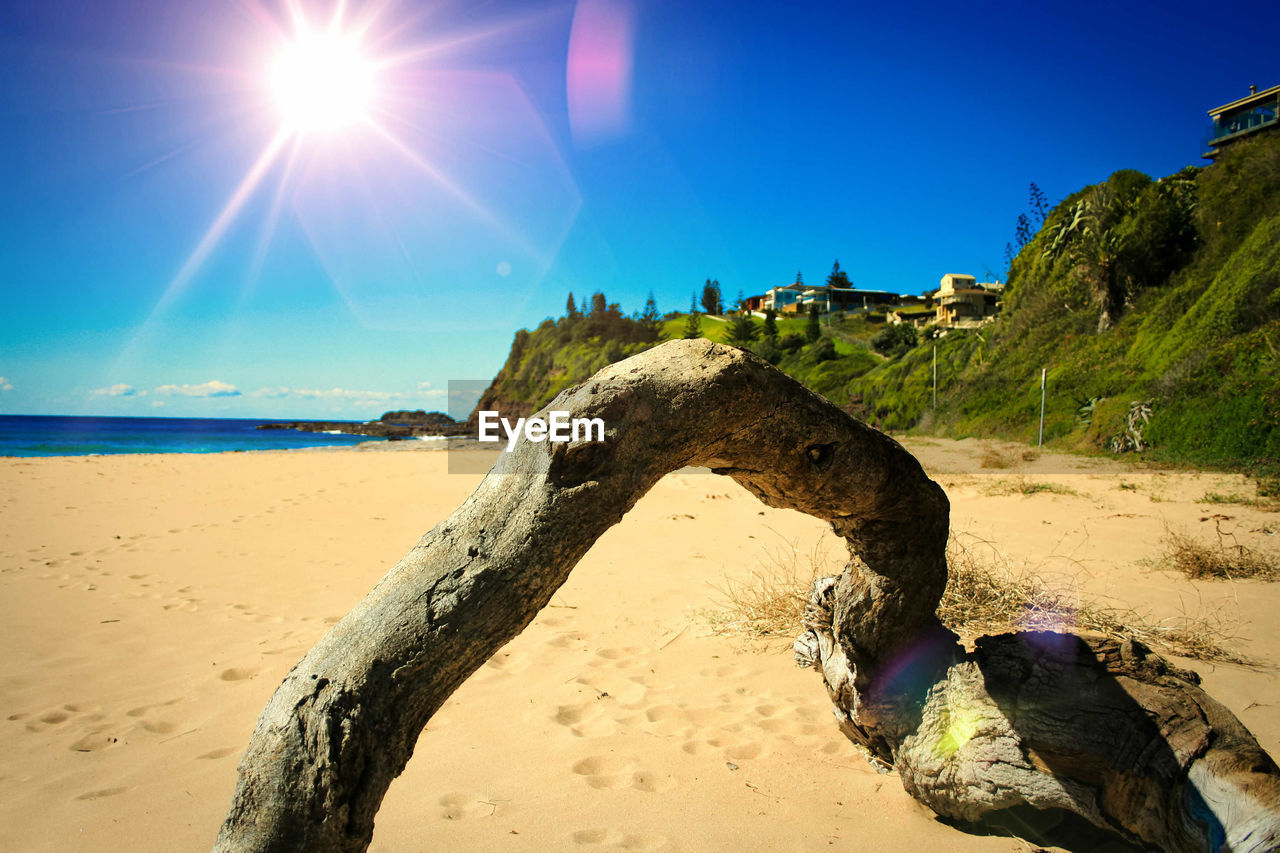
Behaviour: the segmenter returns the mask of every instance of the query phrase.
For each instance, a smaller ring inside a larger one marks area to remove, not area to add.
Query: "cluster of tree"
[[[1140,289],[1161,285],[1190,258],[1198,243],[1193,218],[1196,200],[1194,170],[1154,182],[1146,175],[1131,169],[1114,173],[1106,182],[1086,189],[1049,231],[1048,244],[1042,251],[1047,260],[1063,259],[1088,289],[1089,296],[1098,313],[1098,332],[1108,330]]]
[[[1136,170],[1119,170],[1106,181],[1075,193],[1046,214],[1042,195],[1032,183],[1032,218],[1022,214],[1006,297],[1009,308],[1046,287],[1067,305],[1092,308],[1096,312],[1098,333],[1110,329],[1141,290],[1162,285],[1194,255],[1199,239],[1196,226],[1197,172],[1191,168],[1157,181]],[[1027,236],[1034,224],[1038,231]]]
[[[654,294],[650,292],[642,311],[631,316],[624,315],[618,303],[609,303],[602,292],[596,291],[590,298],[586,312],[581,311],[572,292],[567,299],[565,316],[557,320],[546,322],[555,326],[562,341],[583,340],[595,337],[625,343],[655,343],[663,339],[662,317],[657,308]]]
[[[723,313],[723,305],[719,281],[708,278],[704,284],[700,300],[703,310],[706,314],[719,315]]]
[[[795,353],[808,344],[813,344],[822,340],[830,344],[830,339],[822,336],[817,306],[811,306],[804,335],[796,332],[779,335],[776,312],[772,309],[765,309],[763,323],[758,323],[750,312],[740,311],[729,317],[725,338],[728,343],[751,351],[774,364],[778,364],[785,355]],[[837,357],[832,344],[828,358]]]
[[[890,324],[871,338],[871,345],[877,352],[890,358],[904,354],[916,346],[918,342],[918,335],[915,327],[908,323],[901,323],[896,325]]]

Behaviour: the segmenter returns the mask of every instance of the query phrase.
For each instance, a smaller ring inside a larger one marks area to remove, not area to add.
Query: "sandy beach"
[[[204,850],[214,839],[236,783],[236,766],[259,712],[288,669],[426,532],[470,494],[481,475],[449,474],[442,451],[357,449],[219,454],[0,459],[0,727],[0,848],[13,851]],[[818,674],[794,666],[788,644],[713,634],[713,613],[724,611],[723,589],[793,551],[805,565],[816,551],[835,573],[843,562],[842,546],[816,519],[764,506],[726,477],[685,471],[668,476],[599,541],[531,626],[480,669],[435,716],[378,814],[374,850],[1028,850],[1021,839],[967,833],[942,823],[903,791],[898,780],[869,767],[837,730]],[[1280,552],[1280,515],[1249,503],[1255,488],[1239,475],[1147,469],[987,442],[904,439],[951,498],[953,529],[1089,599],[1134,609],[1150,622],[1208,615],[1223,619],[1231,647],[1256,666],[1176,660],[1202,674],[1206,690],[1236,713],[1273,755],[1280,755],[1280,638],[1273,628],[1280,583],[1187,580],[1157,567],[1168,529]]]

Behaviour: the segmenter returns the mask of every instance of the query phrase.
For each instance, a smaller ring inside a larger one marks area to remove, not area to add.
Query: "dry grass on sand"
[[[1167,527],[1164,539],[1165,550],[1163,556],[1164,565],[1193,579],[1238,580],[1280,580],[1280,560],[1275,555],[1248,547],[1238,542],[1235,535],[1222,529],[1221,519],[1215,519],[1216,544],[1206,544],[1182,531]]]
[[[1217,614],[1152,621],[1135,610],[1081,597],[1078,585],[1070,578],[1051,583],[1035,571],[1017,567],[990,542],[953,531],[948,544],[949,581],[936,613],[944,624],[969,641],[980,635],[1020,630],[1090,631],[1118,638],[1130,637],[1173,654],[1206,661],[1248,663],[1226,645],[1230,638],[1228,626]],[[705,614],[715,634],[755,639],[793,638],[799,634],[809,590],[828,562],[819,545],[802,557],[794,543],[770,551],[745,582],[728,581],[718,588],[722,609]]]

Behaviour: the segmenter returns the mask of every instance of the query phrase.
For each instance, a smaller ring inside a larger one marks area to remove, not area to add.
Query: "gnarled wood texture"
[[[948,507],[944,493],[897,443],[851,418],[760,360],[734,349],[698,340],[672,342],[612,366],[560,396],[547,408],[606,421],[606,441],[559,444],[519,442],[454,514],[431,530],[289,673],[264,710],[240,766],[240,781],[214,849],[225,851],[364,850],[371,838],[375,815],[389,783],[401,772],[430,716],[464,680],[533,619],[591,545],[666,473],[687,465],[704,465],[733,478],[770,505],[793,508],[827,520],[848,543],[851,565],[811,607],[811,643],[851,738],[900,767],[908,790],[944,814],[972,815],[1017,796],[984,794],[965,812],[964,786],[926,785],[930,767],[922,758],[938,738],[926,726],[941,718],[930,704],[963,696],[988,717],[1025,708],[1016,692],[982,694],[980,659],[965,655],[932,612],[945,586]],[[1240,724],[1215,705],[1209,730],[1252,742]],[[1028,758],[1029,774],[1054,775],[1040,766],[1074,757],[1045,747],[1048,758]],[[1268,805],[1277,804],[1274,765],[1252,744],[1271,772]],[[981,781],[980,767],[957,761],[953,769]],[[1055,696],[1051,679],[1039,678],[1045,696]]]

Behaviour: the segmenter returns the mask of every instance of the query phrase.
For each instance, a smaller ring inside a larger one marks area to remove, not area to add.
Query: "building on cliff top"
[[[980,325],[994,317],[1001,307],[1000,295],[1003,285],[997,282],[977,283],[974,276],[962,274],[947,274],[942,277],[939,289],[936,293],[936,324],[945,327],[967,327]]]
[[[1260,92],[1251,85],[1251,95],[1207,111],[1214,124],[1206,143],[1209,149],[1202,157],[1213,160],[1224,147],[1261,132],[1273,131],[1280,125],[1280,84]]]

